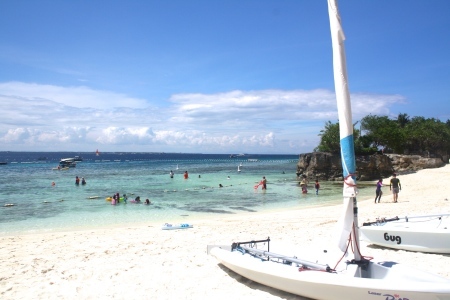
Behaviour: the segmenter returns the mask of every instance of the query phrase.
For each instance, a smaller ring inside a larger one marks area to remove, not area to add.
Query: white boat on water
[[[59,164],[62,168],[67,167],[71,168],[76,167],[76,162],[75,158],[64,158],[60,160]]]
[[[341,153],[344,180],[343,193],[344,198],[343,211],[339,224],[338,248],[346,255],[352,255],[347,261],[324,261],[322,252],[317,251],[315,258],[302,259],[295,256],[290,256],[269,252],[269,240],[234,243],[231,247],[215,246],[208,246],[210,254],[226,267],[239,274],[258,283],[308,298],[323,300],[363,299],[404,300],[450,300],[450,279],[412,268],[390,261],[383,261],[369,260],[360,253],[357,202],[356,198],[357,192],[355,175],[356,167],[354,145],[352,116],[350,102],[350,96],[347,83],[347,73],[345,59],[344,42],[345,38],[341,25],[341,21],[335,0],[328,0],[328,7],[333,48],[333,61],[335,86],[339,118]],[[349,249],[353,249],[354,253],[348,253]]]
[[[450,214],[434,214],[436,215],[413,216],[408,217],[384,219],[365,223],[359,229],[361,239],[370,243],[381,246],[396,249],[432,253],[437,253],[450,254]]]

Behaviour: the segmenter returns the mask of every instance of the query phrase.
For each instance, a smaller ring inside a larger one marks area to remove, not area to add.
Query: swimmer
[[[151,203],[148,198],[147,200],[146,198],[145,203],[145,204],[150,205]]]

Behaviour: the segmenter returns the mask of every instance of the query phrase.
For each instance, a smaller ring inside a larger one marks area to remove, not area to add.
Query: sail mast
[[[344,252],[346,243],[353,229],[356,231],[352,235],[352,240],[355,246],[354,260],[361,260],[359,249],[359,235],[357,231],[358,219],[357,213],[356,190],[356,182],[355,175],[356,167],[354,145],[353,128],[350,95],[348,86],[346,60],[344,43],[345,37],[337,5],[337,0],[328,0],[328,6],[333,53],[333,63],[335,90],[338,110],[340,133],[341,159],[342,163],[344,180],[343,194],[344,198],[344,211],[342,219],[340,220],[341,234],[339,238],[339,246]]]

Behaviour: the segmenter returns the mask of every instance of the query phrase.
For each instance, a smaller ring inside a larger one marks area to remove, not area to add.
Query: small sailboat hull
[[[330,272],[310,270],[300,271],[295,264],[289,265],[269,260],[263,260],[247,253],[226,250],[219,247],[213,247],[210,252],[221,264],[242,276],[264,285],[287,292],[309,298],[323,300],[362,299],[368,299],[368,296],[376,296],[381,299],[450,300],[450,280],[436,275],[402,266],[391,262],[369,263],[367,269],[362,271],[357,265],[351,265],[341,272]]]
[[[362,226],[359,228],[360,234],[360,238],[365,241],[373,244],[389,248],[419,252],[449,254],[450,252],[450,219],[448,215],[442,217],[434,215],[434,216],[411,217],[406,219],[400,219],[396,221],[374,223],[368,226]]]

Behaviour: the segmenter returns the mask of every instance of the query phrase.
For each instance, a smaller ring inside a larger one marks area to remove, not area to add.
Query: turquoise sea
[[[8,162],[0,167],[1,176],[0,191],[0,235],[42,232],[99,227],[147,222],[186,222],[205,217],[229,215],[298,208],[315,205],[337,204],[342,202],[342,185],[329,182],[321,182],[320,194],[316,196],[311,182],[308,194],[301,194],[296,175],[297,155],[252,155],[248,154],[230,157],[230,155],[161,153],[102,153],[97,157],[95,153],[41,152],[0,152],[0,162]],[[67,170],[53,170],[62,158],[69,158],[76,156],[82,157],[83,161],[77,163],[77,167]],[[128,204],[120,203],[115,206],[105,199],[118,192],[120,195],[127,194],[129,198]],[[267,191],[253,188],[264,176],[268,179]],[[152,205],[136,204],[129,201],[140,195],[141,200],[150,199]],[[75,185],[75,176],[86,178],[87,185]],[[369,188],[360,188],[360,196],[370,195],[373,191]],[[188,170],[189,177],[186,181],[182,174]],[[175,174],[174,178],[170,178],[169,173],[171,169]]]

